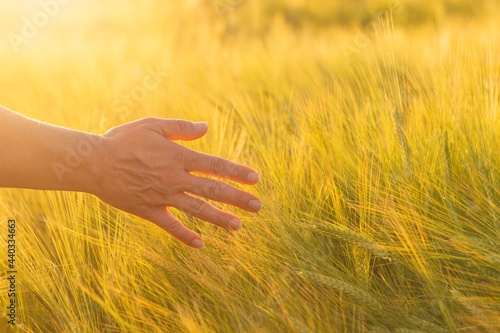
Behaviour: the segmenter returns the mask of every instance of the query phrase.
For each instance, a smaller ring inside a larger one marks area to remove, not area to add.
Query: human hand
[[[195,123],[183,120],[148,118],[129,123],[113,128],[104,134],[101,147],[101,159],[100,184],[94,194],[107,203],[117,208],[153,222],[187,245],[197,248],[203,247],[204,243],[202,237],[183,225],[167,208],[174,207],[194,217],[204,220],[233,231],[240,229],[242,225],[238,217],[228,212],[219,209],[198,197],[202,197],[235,206],[251,212],[258,212],[263,206],[257,197],[249,193],[235,188],[223,182],[191,174],[193,172],[203,175],[210,175],[231,180],[245,184],[256,184],[259,180],[260,176],[250,168],[222,158],[198,152],[182,146],[170,140],[191,140],[201,138],[207,131],[208,127],[207,123]]]

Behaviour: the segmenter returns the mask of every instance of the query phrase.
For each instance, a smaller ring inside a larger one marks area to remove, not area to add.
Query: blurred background
[[[496,30],[495,19],[498,13],[498,1],[430,0],[313,1],[190,0],[165,2],[159,1],[137,1],[25,0],[21,1],[1,1],[0,6],[0,59],[2,63],[0,101],[15,108],[31,94],[54,94],[53,88],[67,90],[72,88],[85,89],[88,98],[81,107],[106,109],[143,74],[146,66],[161,67],[170,74],[166,85],[184,96],[194,93],[186,86],[210,84],[214,90],[224,90],[229,87],[220,87],[217,76],[225,72],[235,76],[258,75],[252,64],[259,61],[277,73],[289,60],[304,62],[304,67],[296,69],[303,75],[314,67],[324,72],[332,70],[332,60],[363,49],[374,35],[373,27],[377,19],[392,12],[396,31],[408,30],[416,37],[453,25],[453,29],[460,28],[463,35],[473,35],[475,26],[479,25],[493,34]],[[33,91],[33,84],[23,84],[23,79],[31,70],[47,83]],[[85,85],[83,78],[75,79],[83,72],[93,79]],[[116,120],[123,121],[137,115],[125,115],[122,110]],[[52,102],[64,107],[62,98]],[[63,121],[51,118],[42,114],[44,120]],[[291,75],[279,72],[281,77]],[[307,48],[316,51],[308,53]]]
[[[151,116],[209,121],[209,131],[203,139],[181,144],[255,167],[263,176],[260,184],[250,189],[264,201],[264,210],[256,215],[238,211],[246,225],[240,233],[230,233],[175,211],[180,220],[203,235],[207,245],[201,252],[187,249],[150,223],[108,207],[87,194],[1,189],[0,194],[0,219],[17,218],[19,227],[18,243],[20,306],[18,331],[27,332],[376,332],[498,332],[500,307],[499,249],[500,183],[500,83],[500,0],[183,0],[171,1],[107,0],[0,0],[0,104],[24,114],[57,125],[98,133],[125,122]],[[0,304],[7,304],[7,279],[0,278]]]

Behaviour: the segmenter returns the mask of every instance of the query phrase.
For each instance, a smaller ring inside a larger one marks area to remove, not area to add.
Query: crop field
[[[0,104],[27,116],[53,124],[99,134],[115,126],[141,118],[154,117],[208,121],[209,131],[202,139],[179,143],[196,150],[226,158],[259,170],[261,181],[255,186],[231,184],[256,194],[265,206],[257,215],[217,203],[213,204],[241,216],[245,226],[238,232],[231,232],[172,209],[175,216],[205,238],[205,248],[198,250],[185,246],[152,223],[110,207],[88,193],[0,188],[0,332],[194,332],[317,333],[328,332],[425,332],[500,333],[500,22],[500,1],[491,0],[355,0],[187,0],[165,1],[28,0],[0,2]],[[9,324],[8,220],[16,220],[16,325]]]

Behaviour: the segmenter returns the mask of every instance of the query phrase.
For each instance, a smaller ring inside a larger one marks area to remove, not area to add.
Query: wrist
[[[76,134],[64,148],[64,154],[61,154],[59,159],[52,164],[52,168],[58,181],[62,185],[61,189],[96,194],[98,191],[102,177],[102,166],[106,157],[104,150],[104,138],[100,135],[81,132],[76,132]]]

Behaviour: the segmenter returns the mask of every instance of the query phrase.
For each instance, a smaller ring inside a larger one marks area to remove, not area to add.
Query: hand
[[[259,175],[250,168],[225,159],[191,150],[170,140],[192,140],[202,137],[207,131],[208,127],[207,123],[195,123],[183,120],[147,118],[113,128],[103,135],[101,152],[103,157],[99,188],[94,193],[105,202],[115,207],[153,222],[184,243],[192,247],[201,248],[204,244],[202,237],[185,226],[169,211],[167,207],[175,207],[192,216],[212,223],[227,229],[235,231],[242,227],[241,221],[235,215],[219,209],[198,197],[202,197],[228,204],[256,213],[263,207],[257,197],[247,192],[239,190],[223,182],[191,174],[193,172],[232,180],[245,184],[256,184],[259,180]]]

